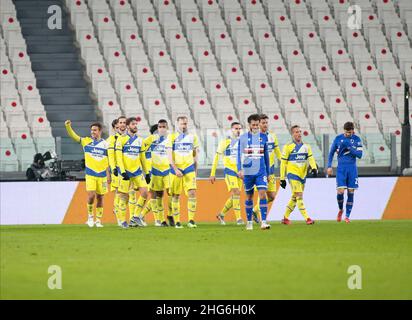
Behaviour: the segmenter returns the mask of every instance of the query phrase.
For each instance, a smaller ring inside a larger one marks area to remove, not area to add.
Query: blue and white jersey
[[[264,175],[270,176],[270,165],[268,147],[268,135],[259,132],[255,134],[248,132],[241,135],[239,139],[238,159],[237,163],[238,171],[243,170],[245,176]]]
[[[351,137],[347,137],[343,134],[339,134],[334,140],[332,144],[330,149],[328,163],[328,167],[331,167],[335,153],[337,154],[338,163],[338,167],[347,166],[356,166],[356,158],[361,159],[363,154],[363,150],[361,138],[356,135],[352,135]]]

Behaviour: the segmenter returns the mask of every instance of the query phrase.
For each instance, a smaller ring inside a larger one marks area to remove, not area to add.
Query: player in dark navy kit
[[[357,159],[361,159],[363,154],[362,142],[360,137],[354,134],[354,125],[351,121],[344,124],[344,133],[337,136],[333,142],[329,154],[327,174],[330,176],[333,172],[332,163],[335,153],[337,154],[338,163],[336,176],[337,188],[337,199],[339,210],[337,218],[338,223],[342,220],[345,188],[347,191],[346,214],[345,222],[350,223],[350,215],[353,207],[355,190],[358,189],[358,178]]]
[[[270,225],[266,221],[268,207],[267,200],[268,177],[270,176],[270,167],[268,147],[268,136],[260,132],[259,124],[260,122],[260,117],[257,113],[248,117],[249,131],[246,133],[240,136],[239,143],[237,166],[238,170],[238,175],[244,182],[246,196],[245,207],[246,205],[247,223],[247,230],[253,230],[253,197],[255,186],[259,193],[259,204],[262,218],[261,225],[262,230],[270,229]]]

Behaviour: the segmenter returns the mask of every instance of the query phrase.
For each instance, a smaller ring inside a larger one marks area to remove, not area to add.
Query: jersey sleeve
[[[308,156],[309,164],[312,170],[313,169],[317,169],[317,165],[315,160],[313,156],[312,148],[309,145],[308,148]]]
[[[68,135],[75,141],[75,142],[80,143],[84,146],[82,142],[82,138],[78,135],[77,134],[72,128],[71,125],[65,125]]]
[[[242,135],[239,140],[238,146],[237,161],[237,168],[238,172],[242,170],[242,159],[244,147],[244,142],[246,139]]]
[[[351,145],[349,149],[351,154],[355,157],[361,159],[363,155],[363,148],[361,139],[358,136],[356,140],[356,141]]]
[[[281,160],[280,176],[280,180],[285,180],[287,167],[289,155],[290,155],[288,145],[285,145],[283,149]]]
[[[268,178],[270,175],[270,159],[269,155],[268,142],[266,138],[266,141],[264,145],[264,156],[266,171]]]
[[[143,163],[144,160],[146,168],[148,171],[149,172],[152,170],[152,166],[151,153],[150,149],[154,141],[154,137],[155,136],[151,135],[150,136],[145,139],[144,139],[143,143],[144,155]],[[150,154],[150,158],[149,156]]]
[[[173,149],[174,139],[173,134],[169,134],[167,138],[166,144],[166,148],[169,149]]]
[[[147,139],[142,140],[142,146],[140,155],[140,159],[142,167],[143,170],[146,175],[150,173],[152,168],[151,161],[151,160],[147,155],[149,149],[154,140],[154,136],[152,135],[146,138]]]
[[[123,153],[124,139],[125,138],[122,137],[118,138],[115,147],[115,151],[116,163],[120,171],[120,173],[124,173],[125,172],[125,168],[123,160]]]
[[[193,154],[195,165],[197,164],[197,160],[199,155],[199,147],[200,149],[199,139],[197,135],[195,133],[193,143]]]
[[[115,145],[117,140],[116,136],[111,136],[106,140],[108,144],[108,156],[109,166],[111,170],[112,173],[116,167],[116,162]]]
[[[218,164],[220,156],[220,155],[224,154],[224,152],[227,146],[227,140],[222,140],[219,144],[213,162],[211,171],[210,176],[213,177],[216,175],[216,171]]]
[[[194,136],[194,140],[193,145],[194,149],[198,149],[200,147],[199,140],[198,136],[195,134]]]
[[[275,134],[273,135],[274,141],[274,149],[276,157],[280,162],[281,160],[282,155],[278,140],[277,136]]]
[[[332,164],[335,153],[337,149],[337,138],[335,138],[330,148],[328,159],[328,163],[327,167],[330,168],[332,167]]]

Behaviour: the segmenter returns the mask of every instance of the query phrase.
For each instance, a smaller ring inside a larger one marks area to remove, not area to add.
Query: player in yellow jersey
[[[286,177],[288,180],[292,191],[292,195],[286,209],[282,223],[288,225],[291,223],[289,217],[297,205],[299,210],[309,226],[310,225],[315,223],[307,214],[303,200],[303,196],[308,169],[308,165],[310,166],[312,175],[317,177],[318,171],[317,166],[313,156],[311,147],[302,141],[302,132],[299,126],[296,125],[291,128],[291,131],[293,142],[285,145],[283,149],[280,173],[280,182],[282,188],[286,188]]]
[[[144,175],[148,173],[145,161],[143,143],[143,139],[137,135],[137,119],[132,117],[127,119],[126,123],[127,127],[127,131],[125,135],[118,138],[116,145],[116,158],[118,170],[121,176],[118,190],[120,194],[118,217],[121,222],[122,228],[127,228],[128,226],[126,219],[126,208],[129,197],[130,190],[139,191],[140,195],[139,201],[136,205],[134,212],[131,212],[130,226],[135,227],[145,225],[140,216],[142,210],[146,202],[148,195],[147,186]]]
[[[195,217],[197,206],[196,192],[197,186],[196,180],[197,162],[197,158],[199,151],[199,143],[197,135],[188,132],[188,118],[184,116],[177,117],[177,131],[168,136],[166,145],[168,157],[171,166],[170,183],[170,191],[172,198],[172,212],[175,222],[175,228],[182,228],[180,221],[180,195],[184,190],[188,196],[188,228],[196,228]]]
[[[168,133],[168,122],[162,119],[158,121],[158,123],[151,128],[151,135],[144,140],[144,148],[146,151],[145,155],[148,160],[147,163],[150,169],[150,182],[149,187],[151,194],[151,199],[149,205],[146,206],[142,213],[143,217],[151,210],[154,214],[155,218],[155,226],[160,227],[167,227],[168,225],[165,220],[165,213],[163,201],[165,190],[169,190],[169,182],[170,166],[166,150],[166,146]]]
[[[212,166],[210,177],[210,181],[213,185],[216,180],[215,175],[220,156],[223,156],[225,181],[230,194],[229,198],[226,202],[223,209],[217,216],[217,218],[223,226],[226,224],[224,219],[227,212],[233,208],[236,217],[237,225],[244,225],[244,222],[241,217],[240,197],[240,193],[242,185],[242,180],[238,177],[237,162],[238,149],[239,137],[241,133],[242,127],[239,122],[233,122],[231,125],[231,130],[232,134],[220,142]]]
[[[91,228],[95,226],[99,228],[103,227],[101,221],[103,214],[103,200],[104,196],[107,192],[107,185],[110,180],[108,156],[108,150],[109,146],[106,140],[101,138],[102,130],[102,125],[99,123],[93,123],[90,127],[91,133],[91,137],[81,137],[75,133],[71,126],[71,121],[67,119],[65,126],[69,136],[76,142],[81,144],[83,148],[85,157],[86,189],[88,196],[87,206],[88,218],[87,224]],[[94,219],[94,203],[96,199],[96,222]]]
[[[277,192],[275,170],[275,159],[281,160],[281,152],[277,136],[274,132],[269,131],[269,118],[265,113],[260,116],[260,121],[259,125],[260,127],[260,131],[268,136],[268,149],[270,161],[270,175],[268,178],[268,182],[267,197],[268,205],[274,201],[276,197]],[[259,224],[260,211],[260,207],[258,203],[254,208],[253,213],[255,221]],[[268,213],[270,210],[268,207]]]
[[[113,120],[112,125],[113,134],[107,139],[109,146],[108,153],[108,157],[111,174],[111,182],[110,189],[114,194],[114,213],[120,226],[119,218],[118,220],[117,217],[119,198],[118,188],[119,186],[119,177],[117,165],[116,161],[115,148],[117,140],[120,136],[124,135],[126,128],[126,117],[122,116],[117,119]]]

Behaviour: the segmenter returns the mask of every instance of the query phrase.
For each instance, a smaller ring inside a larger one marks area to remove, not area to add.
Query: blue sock
[[[354,193],[348,192],[347,200],[346,205],[346,217],[349,218],[353,207],[354,197]]]
[[[266,221],[267,215],[268,206],[267,199],[260,199],[259,206],[260,206],[261,216],[262,221]]]
[[[245,206],[247,218],[248,221],[252,221],[253,213],[253,200],[246,200],[245,202]]]
[[[344,194],[337,194],[337,199],[339,210],[343,210],[344,198]]]

